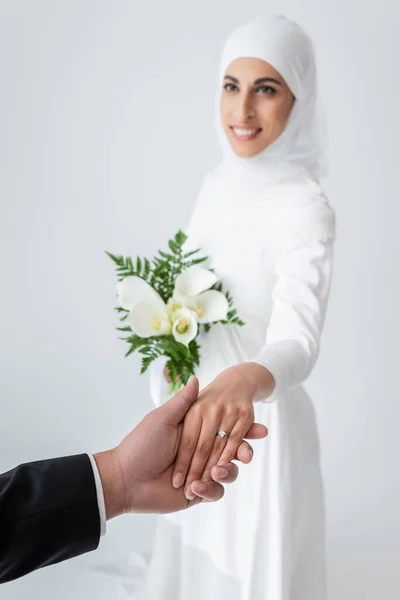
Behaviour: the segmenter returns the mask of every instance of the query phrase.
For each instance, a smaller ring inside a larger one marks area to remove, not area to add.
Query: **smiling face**
[[[239,58],[231,63],[226,70],[220,100],[220,114],[224,131],[235,153],[241,157],[250,157],[258,154],[278,138],[284,129],[290,114],[295,98],[285,81],[273,67],[264,61],[256,58]]]

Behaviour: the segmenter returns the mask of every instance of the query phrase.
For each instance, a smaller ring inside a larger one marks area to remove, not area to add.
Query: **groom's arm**
[[[10,581],[36,569],[68,559],[97,548],[101,531],[101,519],[100,519],[102,495],[100,479],[93,463],[87,454],[72,456],[23,464],[8,472],[0,475],[0,583]]]

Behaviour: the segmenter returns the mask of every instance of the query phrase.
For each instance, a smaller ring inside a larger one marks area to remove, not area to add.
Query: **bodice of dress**
[[[189,250],[200,248],[200,254],[210,257],[205,266],[212,267],[223,286],[231,295],[239,316],[246,324],[242,326],[214,324],[210,331],[199,335],[201,363],[196,373],[202,388],[223,370],[235,364],[254,359],[265,345],[266,336],[272,313],[283,315],[283,327],[297,318],[288,312],[297,302],[308,302],[319,306],[313,307],[315,320],[320,322],[324,307],[327,294],[326,282],[317,290],[311,290],[312,279],[330,279],[329,256],[318,256],[315,243],[308,252],[307,243],[314,235],[317,243],[326,241],[333,233],[332,209],[318,184],[310,179],[300,176],[281,183],[266,183],[258,179],[241,175],[228,177],[224,170],[218,169],[206,177],[192,212],[189,224],[185,230],[189,237],[185,248]],[[295,256],[296,265],[291,257],[291,297],[287,297],[287,315],[283,314],[286,308],[274,305],[273,291],[279,278],[287,285],[285,269],[291,250],[302,246],[306,249]],[[306,281],[294,289],[297,268],[300,282],[302,275]],[[322,275],[312,273],[318,258]],[[282,352],[278,347],[279,360],[282,364]]]

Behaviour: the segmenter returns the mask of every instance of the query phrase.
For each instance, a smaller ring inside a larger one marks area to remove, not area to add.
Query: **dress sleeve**
[[[299,385],[309,376],[317,360],[320,347],[320,338],[322,333],[331,283],[333,264],[333,250],[336,228],[335,214],[329,203],[318,203],[303,212],[291,227],[288,244],[280,254],[277,261],[275,282],[272,292],[272,310],[270,320],[267,327],[265,344],[252,361],[265,366],[272,374],[275,380],[275,388],[271,395],[262,401],[270,403],[277,400],[282,394]]]

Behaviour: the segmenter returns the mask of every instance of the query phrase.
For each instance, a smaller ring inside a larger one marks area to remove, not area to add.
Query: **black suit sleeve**
[[[95,482],[92,468],[89,458],[86,454],[22,464],[9,472],[0,475],[0,583],[12,580],[36,569],[65,560],[97,548],[100,537],[100,521]]]

